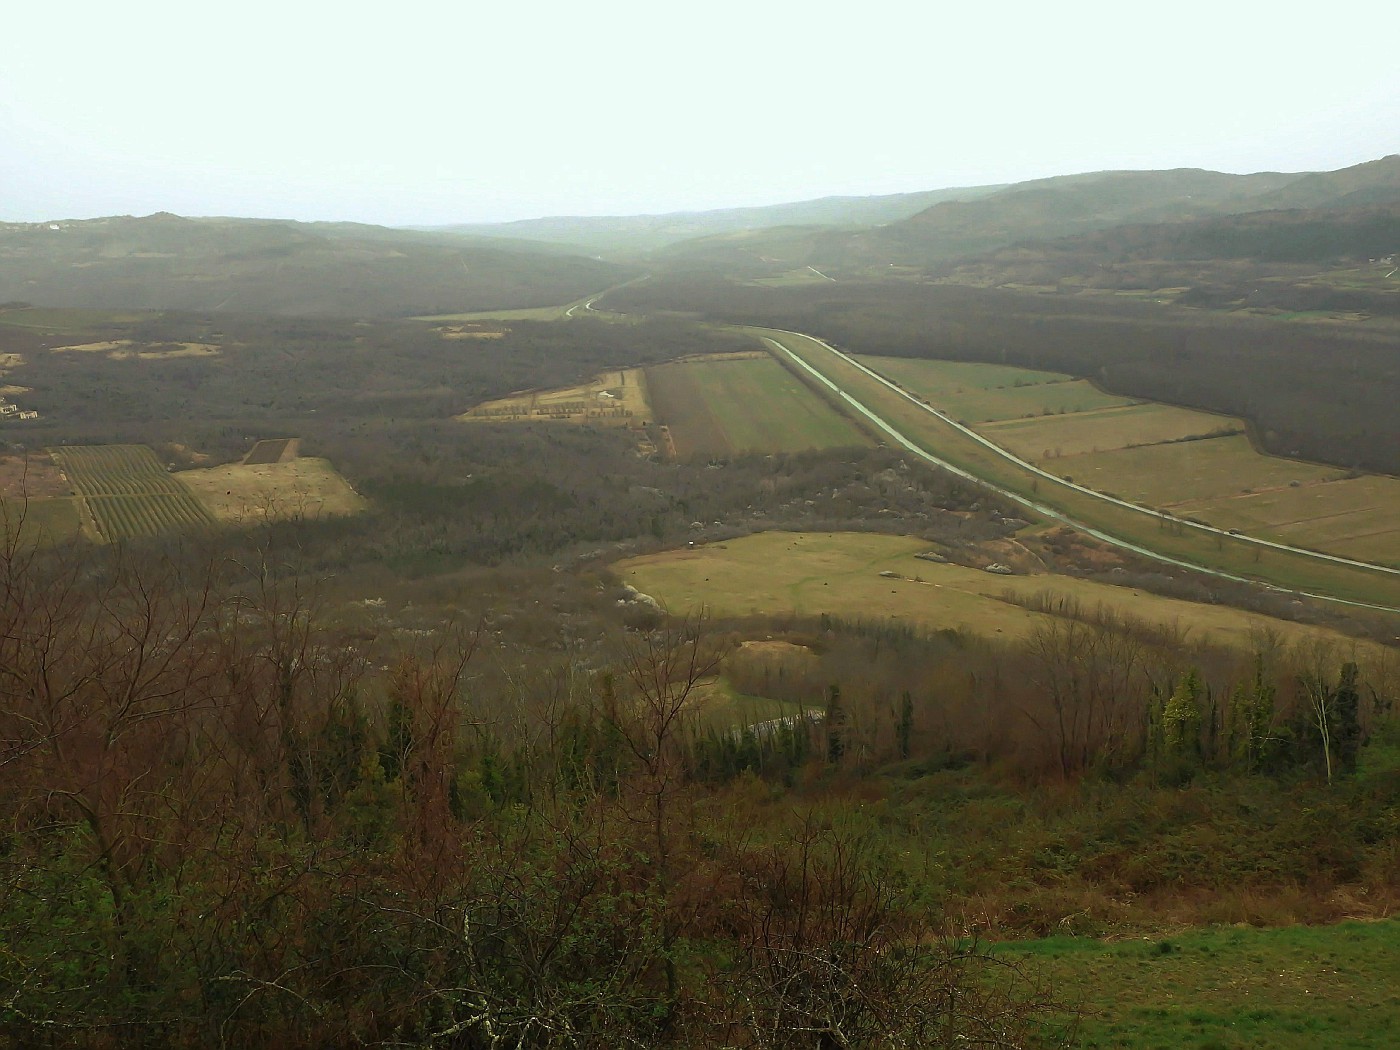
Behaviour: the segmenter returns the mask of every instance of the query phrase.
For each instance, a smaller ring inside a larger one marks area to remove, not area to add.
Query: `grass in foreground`
[[[1133,1050],[1271,1048],[1297,1050],[1392,1047],[1400,1027],[1400,920],[1367,923],[1351,922],[1329,927],[1295,927],[1280,929],[1227,928],[1196,930],[1165,938],[1112,942],[1066,937],[998,945],[999,955],[1037,964],[1053,985],[1079,996],[1082,1012],[1081,1047]]]

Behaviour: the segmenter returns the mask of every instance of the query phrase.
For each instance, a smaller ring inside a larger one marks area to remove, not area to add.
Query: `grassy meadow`
[[[716,616],[830,615],[845,619],[892,619],[930,629],[953,629],[986,636],[1025,637],[1054,618],[1016,603],[1047,594],[1073,599],[1086,608],[1105,607],[1120,615],[1185,627],[1193,639],[1245,649],[1266,626],[1290,642],[1322,638],[1348,650],[1372,648],[1325,629],[1281,621],[1218,605],[1205,605],[1054,574],[1000,576],[967,566],[926,561],[914,556],[931,548],[920,538],[869,533],[803,533],[767,532],[723,542],[641,556],[616,563],[614,569],[622,579],[661,602],[674,614],[693,614],[705,609]]]
[[[780,363],[767,354],[752,354],[688,359],[646,369],[647,383],[658,420],[668,425],[677,455],[683,456],[723,456],[748,452],[793,452],[811,449],[870,445],[869,439]]]
[[[1134,400],[1104,393],[1085,380],[1077,380],[1062,374],[998,365],[862,355],[861,361],[966,424],[1062,413],[1070,413],[1137,404]]]
[[[1227,498],[1268,489],[1285,489],[1294,484],[1312,486],[1345,475],[1340,468],[1258,454],[1245,434],[1191,441],[1149,445],[1081,455],[1053,464],[1057,472],[1070,474],[1077,483],[1151,507],[1177,510],[1200,501]]]
[[[1058,937],[997,945],[999,957],[1035,968],[1056,987],[1074,989],[1081,1012],[1079,1045],[1087,1050],[1118,1048],[1125,1050],[1239,1050],[1268,1047],[1274,1050],[1377,1050],[1393,1046],[1400,1016],[1400,920],[1349,922],[1332,926],[1267,929],[1233,926],[1189,930],[1168,936],[1105,942],[1087,938]]]

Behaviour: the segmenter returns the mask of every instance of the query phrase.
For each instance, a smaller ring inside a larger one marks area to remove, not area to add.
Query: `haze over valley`
[[[1309,27],[1194,3],[1151,19],[1094,4],[956,12],[881,4],[836,15],[786,4],[689,10],[608,2],[596,9],[450,10],[415,2],[364,20],[312,4],[214,14],[164,6],[15,15],[0,64],[0,992],[0,1047],[915,1048],[1381,1046],[1399,1024],[1400,868],[1400,172],[1393,14],[1343,5]]]

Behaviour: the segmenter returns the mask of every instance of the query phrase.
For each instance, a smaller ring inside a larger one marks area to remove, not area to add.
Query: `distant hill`
[[[810,265],[827,272],[872,276],[894,269],[936,270],[953,261],[1013,246],[1028,245],[1120,227],[1193,222],[1231,215],[1299,208],[1368,208],[1400,199],[1400,157],[1390,157],[1333,172],[1228,174],[1197,169],[1099,172],[1028,181],[969,199],[941,201],[905,219],[861,230],[807,229],[799,237],[790,229],[763,230],[743,235],[724,233],[671,246],[661,258],[677,267],[725,268],[740,277],[770,275]]]
[[[537,241],[606,253],[644,253],[696,238],[789,226],[867,227],[903,220],[941,201],[974,200],[1003,188],[999,186],[983,186],[875,196],[834,196],[809,201],[762,206],[649,215],[595,217],[559,216],[495,224],[471,224],[418,228],[430,232]]]
[[[33,224],[0,224],[0,301],[23,301],[43,306],[223,311],[306,316],[390,316],[546,305],[570,301],[634,276],[636,271],[592,259],[551,252],[536,246],[435,235],[354,224],[235,219],[193,219],[160,213],[144,217],[121,217]]]
[[[1400,253],[1400,197],[1392,203],[1366,207],[1300,208],[1252,212],[1180,222],[1120,226],[1080,236],[1002,250],[992,257],[1039,257],[1073,260],[1082,268],[1136,260],[1152,259],[1169,261],[1246,259],[1268,263],[1304,263],[1317,264],[1374,259]]]

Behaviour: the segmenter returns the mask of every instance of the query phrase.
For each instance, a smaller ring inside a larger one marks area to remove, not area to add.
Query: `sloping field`
[[[747,452],[791,452],[821,448],[867,446],[871,441],[843,416],[769,355],[756,353],[694,358],[646,369],[647,382],[657,419],[668,426],[677,456],[719,456]]]
[[[1189,501],[1206,500],[1298,485],[1311,485],[1343,475],[1342,469],[1258,454],[1244,434],[1225,437],[1143,446],[1098,453],[1087,453],[1054,461],[1055,471],[1091,488],[1152,507],[1171,508]]]
[[[1236,419],[1160,404],[1149,403],[1067,414],[985,423],[978,428],[992,440],[1023,458],[1057,470],[1054,461],[1070,456],[1242,431],[1242,424]]]
[[[1180,515],[1305,547],[1336,552],[1347,556],[1389,564],[1400,564],[1400,480],[1383,476],[1367,476],[1186,503],[1175,509]]]
[[[295,439],[267,439],[257,441],[242,462],[246,465],[267,464],[279,463],[286,456]]]
[[[901,358],[861,356],[863,362],[955,418],[968,424],[1053,414],[1082,412],[1102,408],[1126,406],[1139,403],[1131,399],[1103,393],[1086,380],[1076,380],[1064,375],[1005,366]]]
[[[1005,577],[958,565],[933,563],[914,557],[929,546],[918,538],[858,533],[792,533],[770,532],[707,546],[659,553],[618,562],[614,567],[619,577],[679,614],[707,609],[720,617],[790,613],[815,616],[825,613],[845,618],[893,618],[934,629],[953,628],[984,635],[1024,636],[1052,618],[997,598],[1006,591],[1027,598],[1049,591],[1074,598],[1089,609],[1101,605],[1123,615],[1190,628],[1190,637],[1225,645],[1248,646],[1258,627],[1266,625],[1290,641],[1322,637],[1348,648],[1359,643],[1330,631],[1264,617],[1221,606],[1198,604],[1052,574]],[[883,571],[895,572],[899,578],[881,577]]]
[[[233,524],[255,524],[280,520],[294,520],[356,514],[366,509],[367,504],[327,460],[314,457],[298,457],[281,462],[229,464],[218,467],[183,471],[177,476],[216,519]]]
[[[99,538],[110,542],[203,526],[211,523],[213,519],[200,502],[176,479],[171,476],[149,448],[142,445],[107,445],[103,446],[66,446],[49,450],[59,468],[64,472],[92,516]]]
[[[551,390],[524,391],[505,398],[485,402],[456,417],[460,421],[491,422],[555,421],[623,426],[643,424],[650,420],[652,411],[649,401],[647,380],[643,369],[623,369],[603,373],[587,384]]]

